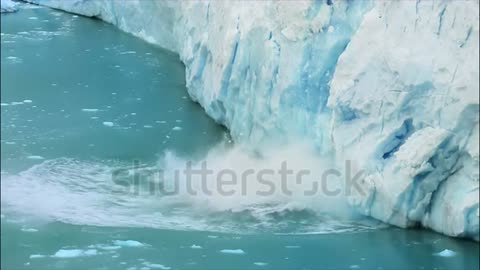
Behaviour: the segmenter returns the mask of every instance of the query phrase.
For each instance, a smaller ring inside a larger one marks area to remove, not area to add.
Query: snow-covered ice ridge
[[[178,53],[186,68],[186,81],[190,96],[201,104],[212,118],[228,127],[235,141],[261,145],[307,139],[323,154],[330,155],[339,160],[355,160],[367,173],[363,186],[368,192],[351,196],[350,203],[363,213],[401,227],[424,226],[447,235],[479,239],[479,20],[479,1],[309,1],[257,2],[195,1],[31,0],[38,3],[76,13],[99,18],[148,41]]]

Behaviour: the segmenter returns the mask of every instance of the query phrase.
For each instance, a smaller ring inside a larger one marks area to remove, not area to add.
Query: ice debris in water
[[[90,256],[97,255],[97,250],[95,249],[81,250],[83,249],[61,249],[57,251],[52,257],[57,258],[71,258],[85,256]]]
[[[183,130],[182,129],[182,128],[178,126],[176,126],[172,128],[172,130],[177,131]]]
[[[262,262],[254,262],[253,264],[257,266],[264,266],[268,265],[268,263]]]
[[[87,247],[92,248],[96,248],[104,250],[116,250],[122,248],[121,246],[113,245],[97,244],[95,245],[91,245]]]
[[[193,244],[191,247],[193,249],[202,249],[202,247],[198,245]]]
[[[164,270],[168,270],[172,268],[161,264],[155,263],[143,262],[143,265],[147,266],[145,267],[160,269]]]
[[[96,112],[100,110],[96,109],[93,109],[85,108],[81,110],[84,112]]]
[[[109,127],[113,127],[114,126],[113,122],[103,122],[103,125]]]
[[[242,255],[246,253],[241,249],[224,249],[220,251],[221,253],[230,254]]]
[[[33,228],[22,228],[21,231],[26,232],[38,232],[38,230]]]
[[[446,249],[442,251],[437,253],[434,253],[435,256],[446,257],[452,257],[456,255],[456,252],[453,251],[448,249]]]
[[[45,257],[45,255],[37,254],[33,254],[29,256],[30,259],[43,258]]]
[[[31,103],[34,101],[27,99],[22,102],[26,103]]]
[[[142,243],[134,240],[115,240],[112,242],[116,245],[124,247],[141,247],[146,245]]]
[[[38,160],[45,159],[41,156],[35,155],[30,155],[32,156],[28,156],[27,159]]]

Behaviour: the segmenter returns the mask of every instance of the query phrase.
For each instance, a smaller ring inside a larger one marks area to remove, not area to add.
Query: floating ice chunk
[[[134,240],[115,240],[112,242],[116,245],[124,247],[142,247],[146,245],[142,243]]]
[[[142,127],[147,128],[153,128],[153,126],[149,125],[145,125]]]
[[[290,249],[296,249],[301,247],[297,245],[288,245],[286,246],[285,247],[285,248]]]
[[[34,101],[27,99],[22,102],[26,103],[31,103]]]
[[[334,32],[335,28],[334,26],[330,25],[328,28],[328,32],[330,33]]]
[[[94,120],[100,118],[96,116],[92,116],[92,117],[89,118],[92,119]]]
[[[159,120],[157,120],[156,123],[163,124],[167,123],[167,121]]]
[[[81,256],[81,255],[83,252],[83,250],[79,249],[74,249],[66,250],[60,249],[60,250],[56,252],[53,256],[53,257],[60,258],[71,258]]]
[[[25,103],[22,102],[12,102],[9,104],[14,106],[17,105],[21,105]]]
[[[37,254],[33,254],[28,257],[31,259],[44,258],[45,256],[46,255]]]
[[[168,270],[172,268],[161,264],[160,264],[145,262],[142,264],[146,266],[146,267],[160,269],[164,270]]]
[[[453,251],[448,249],[446,249],[442,251],[437,253],[434,253],[435,256],[446,257],[452,257],[456,255],[456,252]]]
[[[215,239],[219,237],[214,235],[213,235],[209,235],[206,237],[213,239]]]
[[[71,258],[85,256],[90,256],[97,255],[97,250],[95,249],[81,250],[83,249],[61,249],[57,251],[52,257],[57,258]]]
[[[85,251],[84,250],[83,255],[88,256],[98,255],[97,254],[97,250],[95,249],[89,249]]]
[[[268,263],[262,262],[254,262],[253,264],[257,266],[264,266],[268,265]]]
[[[127,52],[123,52],[119,53],[123,55],[124,54],[136,54],[136,52],[134,51],[125,51]]]
[[[137,114],[133,112],[134,113],[130,113],[130,115],[135,116]]]
[[[174,131],[178,131],[182,130],[182,128],[178,126],[176,126],[171,129]]]
[[[37,17],[31,16],[33,17],[29,17],[28,19],[32,20],[36,20],[39,18]]]
[[[349,268],[352,269],[358,269],[361,267],[358,265],[350,265]]]
[[[32,156],[28,156],[27,159],[37,160],[41,160],[45,158],[44,157],[36,155],[30,155]]]
[[[0,106],[8,106],[11,104],[5,103],[0,103]]]
[[[38,232],[38,230],[33,228],[22,228],[21,231],[26,232]]]
[[[120,249],[123,247],[116,245],[108,245],[102,244],[98,244],[96,245],[90,245],[89,248],[96,248],[104,250],[115,250]]]
[[[193,244],[190,248],[195,249],[202,249],[202,247],[198,245]]]
[[[114,126],[113,122],[103,122],[103,125],[109,127],[113,127]]]
[[[242,255],[246,253],[241,249],[224,249],[220,251],[221,253],[230,254]]]
[[[80,109],[84,112],[98,112],[99,110],[100,109],[95,109],[83,108],[85,109]]]

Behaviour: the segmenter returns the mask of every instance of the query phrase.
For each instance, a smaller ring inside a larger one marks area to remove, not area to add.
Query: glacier
[[[187,90],[191,98],[202,106],[208,115],[228,128],[235,142],[258,146],[285,144],[294,141],[307,142],[320,153],[338,161],[352,160],[366,173],[361,185],[366,192],[351,194],[348,199],[350,204],[361,213],[400,227],[425,227],[450,236],[479,239],[479,1],[306,1],[284,2],[264,1],[252,2],[200,1],[28,0],[31,2],[103,20],[147,41],[177,53],[185,65]]]
[[[14,12],[18,10],[16,6],[16,3],[10,0],[1,0],[0,3],[0,13]]]

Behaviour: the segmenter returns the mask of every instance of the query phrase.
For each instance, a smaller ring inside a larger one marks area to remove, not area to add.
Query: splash
[[[2,177],[1,187],[2,197],[2,213],[32,217],[48,221],[58,221],[74,224],[104,226],[147,227],[165,229],[194,230],[235,233],[271,232],[281,234],[299,234],[349,232],[377,228],[379,223],[355,215],[349,208],[343,195],[329,196],[320,193],[306,196],[304,191],[318,181],[317,176],[331,165],[328,161],[322,160],[302,147],[286,147],[281,150],[265,151],[261,157],[239,146],[227,148],[222,146],[214,149],[203,159],[192,161],[166,151],[156,164],[141,164],[134,169],[130,163],[115,161],[87,161],[64,158],[46,160],[18,174],[7,174]],[[226,171],[239,176],[248,171],[251,177],[243,181],[229,181],[228,195],[218,188],[219,174]],[[268,180],[270,185],[257,181],[255,174],[267,170],[278,171],[280,164],[287,164],[292,173],[284,179],[273,173]],[[197,169],[204,163],[212,173],[202,179],[197,175],[189,180],[178,172],[185,171],[186,163]],[[178,191],[167,194],[152,190],[152,187],[166,187],[178,181]],[[306,171],[311,172],[299,182],[295,172]],[[265,187],[273,187],[267,195]]]

